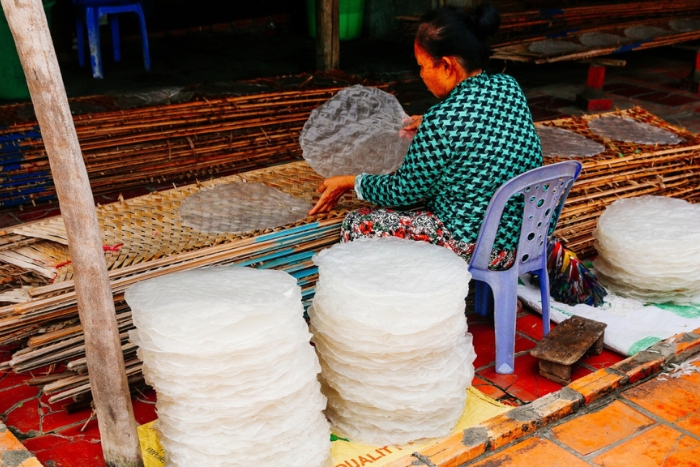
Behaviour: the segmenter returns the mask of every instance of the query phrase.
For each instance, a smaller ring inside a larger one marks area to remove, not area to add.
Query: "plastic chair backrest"
[[[524,209],[516,260],[513,266],[519,274],[540,269],[546,264],[547,237],[552,219],[558,220],[559,214],[573,183],[580,173],[582,166],[580,162],[572,160],[544,166],[534,169],[515,177],[504,184],[494,194],[485,214],[469,267],[488,271],[491,252],[506,203],[513,197],[519,194],[524,197]]]

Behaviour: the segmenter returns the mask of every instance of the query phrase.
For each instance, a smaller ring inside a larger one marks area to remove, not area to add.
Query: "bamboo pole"
[[[15,42],[25,75],[50,162],[69,240],[69,248],[75,271],[75,285],[80,318],[85,334],[86,352],[105,461],[107,467],[142,467],[143,464],[129,392],[114,305],[104,260],[98,224],[88,178],[43,7],[40,0],[0,0]]]
[[[317,69],[323,71],[333,70],[339,68],[339,0],[316,0],[316,20],[317,42],[316,46],[317,64]]]

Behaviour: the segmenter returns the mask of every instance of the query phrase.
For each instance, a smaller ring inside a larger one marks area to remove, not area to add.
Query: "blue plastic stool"
[[[487,209],[475,246],[470,265],[470,272],[476,281],[476,313],[487,315],[491,309],[494,313],[496,349],[496,373],[509,374],[514,371],[514,353],[518,276],[528,272],[539,274],[542,303],[542,315],[544,334],[549,333],[549,282],[547,270],[547,240],[551,223],[555,225],[573,183],[580,173],[582,165],[579,161],[567,161],[534,169],[518,176],[503,184],[495,193]],[[502,214],[506,204],[511,198],[519,194],[524,197],[525,205],[515,263],[509,270],[497,271],[487,269]]]
[[[73,0],[78,10],[76,18],[78,57],[80,67],[84,66],[85,45],[84,32],[87,29],[93,78],[103,78],[100,42],[100,19],[103,15],[107,15],[111,28],[114,60],[117,62],[121,60],[118,13],[136,13],[139,18],[145,69],[150,72],[150,57],[147,33],[144,14],[140,3],[121,0]]]

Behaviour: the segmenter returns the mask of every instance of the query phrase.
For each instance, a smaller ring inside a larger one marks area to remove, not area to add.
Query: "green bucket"
[[[21,99],[29,99],[30,96],[25,77],[10,29],[4,14],[0,15],[0,99],[6,99],[10,100]],[[55,0],[44,0],[43,3],[44,10],[49,24],[51,23],[50,18],[51,7],[55,4]]]
[[[350,40],[359,38],[362,31],[362,27],[364,8],[364,0],[339,0],[339,32],[340,40]],[[316,0],[307,0],[308,31],[311,37],[316,37]]]

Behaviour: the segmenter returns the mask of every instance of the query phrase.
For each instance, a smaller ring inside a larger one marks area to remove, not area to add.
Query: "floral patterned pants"
[[[419,241],[424,241],[448,248],[469,262],[475,245],[454,239],[442,222],[433,213],[426,211],[396,211],[389,209],[377,209],[363,208],[349,213],[343,221],[341,229],[341,242],[348,242],[360,238],[389,237],[396,237]],[[507,269],[513,264],[515,257],[515,251],[492,251],[489,269],[500,270]]]

